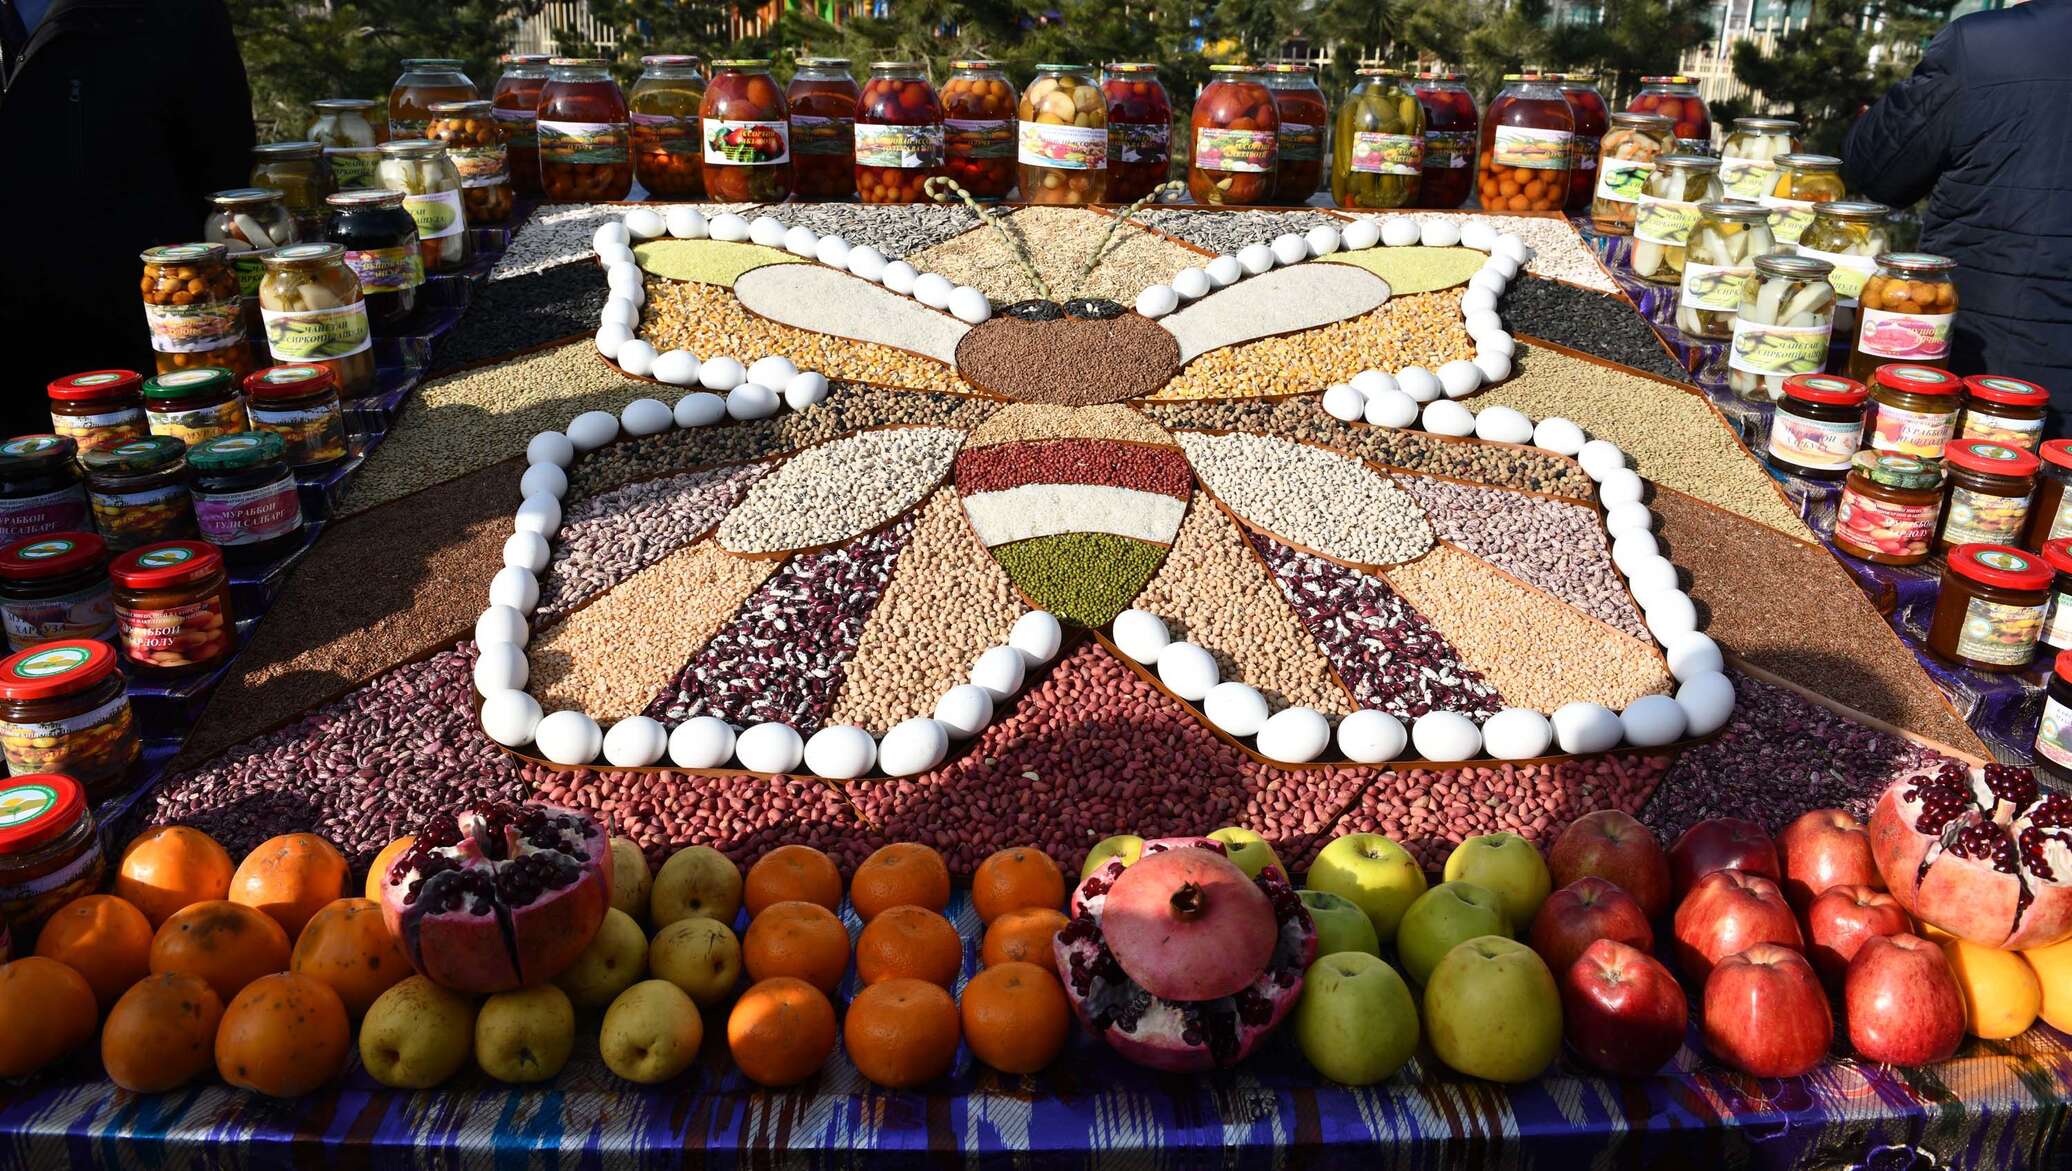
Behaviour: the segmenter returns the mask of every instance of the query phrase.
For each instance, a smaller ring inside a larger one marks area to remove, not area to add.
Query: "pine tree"
[[[1835,0],[1814,0],[1806,28],[1781,38],[1775,50],[1766,56],[1753,41],[1735,45],[1733,61],[1736,78],[1760,96],[1751,105],[1769,112],[1783,112],[1804,122],[1806,150],[1835,153],[1850,121],[1913,68],[1922,46],[1947,20],[1954,5],[1947,1],[1922,3],[1905,0],[1843,4]],[[1891,49],[1874,64],[1871,51],[1881,46]]]

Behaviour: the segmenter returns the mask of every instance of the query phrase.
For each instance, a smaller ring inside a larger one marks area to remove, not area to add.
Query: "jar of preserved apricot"
[[[1656,159],[1670,153],[1673,148],[1673,124],[1664,116],[1623,112],[1609,116],[1609,129],[1601,140],[1600,158],[1595,161],[1596,186],[1590,207],[1593,228],[1604,235],[1630,235],[1638,203],[1651,177]]]
[[[790,146],[796,194],[803,199],[844,200],[855,191],[854,120],[861,91],[850,71],[850,59],[830,57],[801,57],[785,95],[789,113]]]
[[[1711,151],[1712,126],[1707,106],[1694,79],[1682,75],[1642,77],[1642,89],[1630,100],[1627,108],[1631,112],[1656,113],[1672,118],[1680,152],[1705,154]]]
[[[88,494],[95,526],[113,552],[119,553],[147,544],[197,536],[185,459],[186,445],[175,437],[152,436],[83,455]]]
[[[643,71],[627,96],[635,177],[651,198],[696,199],[702,198],[702,148],[698,114],[706,88],[699,57],[686,55],[649,55],[642,58]]]
[[[629,112],[624,98],[605,61],[593,58],[552,58],[547,82],[542,90],[536,125],[540,146],[542,188],[547,200],[562,202],[624,200],[631,188]]]
[[[1843,199],[1846,194],[1839,157],[1793,152],[1774,159],[1776,171],[1768,189],[1759,196],[1757,203],[1772,210],[1772,230],[1778,240],[1795,245],[1813,219],[1813,209],[1818,204]]]
[[[1038,64],[1036,77],[1018,103],[1017,171],[1022,200],[1035,204],[1090,204],[1100,202],[1106,194],[1108,140],[1106,96],[1096,84],[1088,66],[1066,64]]]
[[[1134,203],[1165,183],[1170,173],[1172,108],[1169,95],[1153,63],[1127,62],[1109,64],[1104,71],[1103,91],[1107,98],[1109,135],[1107,201],[1120,204]]]
[[[1273,201],[1286,204],[1304,204],[1321,189],[1327,170],[1325,143],[1332,113],[1309,65],[1297,63],[1279,63],[1266,66],[1265,74],[1278,121],[1276,178]]]
[[[235,649],[235,623],[223,553],[207,542],[182,540],[143,546],[117,557],[111,565],[121,657],[133,672],[145,675],[182,675],[205,670],[226,660]]]
[[[703,180],[707,199],[730,202],[780,202],[793,195],[793,164],[790,143],[791,122],[788,101],[770,75],[768,59],[717,60],[700,112],[703,141]],[[854,101],[845,116],[854,119]],[[845,182],[853,184],[853,167]]]
[[[2034,383],[2006,376],[1985,374],[1968,376],[1964,380],[1966,402],[1959,437],[1986,439],[2032,452],[2037,448],[2045,424],[2049,397],[2047,389]]]
[[[250,426],[244,401],[238,391],[236,378],[225,368],[205,368],[160,375],[145,380],[142,389],[150,433],[175,438],[190,446],[217,436],[245,432]]]
[[[108,545],[95,533],[81,531],[54,533],[0,545],[0,620],[9,650],[17,652],[49,642],[76,639],[115,641],[115,628],[110,581],[107,575]]]
[[[433,119],[427,131],[427,138],[443,143],[460,176],[462,200],[469,226],[499,224],[509,217],[514,199],[502,126],[495,121],[489,99],[432,104]]]
[[[476,86],[463,71],[463,62],[458,59],[406,58],[401,61],[402,72],[390,91],[387,107],[388,137],[393,140],[423,138],[431,120],[430,106],[436,102],[470,100],[480,97]]]
[[[495,117],[504,127],[513,187],[518,194],[539,195],[541,190],[536,119],[540,93],[546,83],[548,55],[528,55],[508,54],[502,58],[504,68],[493,90],[492,103]]]
[[[1957,262],[1948,258],[1918,253],[1887,253],[1876,257],[1876,270],[1862,288],[1859,313],[1849,361],[1852,376],[1863,377],[1884,363],[1902,362],[1923,366],[1945,366],[1949,355],[1952,328],[1959,300],[1953,278]]]
[[[1247,65],[1212,65],[1212,79],[1194,103],[1190,124],[1190,151],[1187,174],[1188,190],[1197,204],[1243,206],[1264,203],[1272,198],[1278,167],[1278,113],[1262,73]]]
[[[76,779],[60,774],[21,774],[0,785],[0,960],[7,960],[11,933],[25,936],[71,900],[98,891],[106,872],[106,858],[86,794]]]
[[[220,244],[185,244],[153,247],[142,252],[143,274],[140,287],[158,373],[201,367],[222,366],[240,374],[252,368],[238,277],[230,266],[227,248]]]
[[[1575,123],[1569,193],[1563,209],[1572,215],[1590,208],[1597,183],[1597,171],[1601,142],[1610,125],[1607,106],[1598,88],[1595,74],[1588,72],[1571,72],[1560,75],[1560,90],[1570,106]]]
[[[306,134],[308,138],[321,144],[338,188],[346,190],[369,186],[372,181],[371,151],[381,140],[372,120],[382,103],[372,99],[330,98],[311,103],[317,116]]]
[[[1337,113],[1332,152],[1331,190],[1334,203],[1345,208],[1385,209],[1415,206],[1423,175],[1424,109],[1398,69],[1360,69],[1355,84]]]
[[[54,380],[47,386],[53,433],[73,439],[81,453],[121,445],[148,435],[141,395],[142,375],[128,370],[100,370],[65,376]]]
[[[1574,116],[1557,83],[1537,75],[1507,74],[1504,87],[1491,104],[1482,125],[1478,182],[1483,209],[1490,211],[1554,211],[1564,207],[1569,187]]]
[[[11,775],[62,773],[84,785],[89,800],[99,800],[125,790],[130,769],[141,754],[141,743],[116,654],[107,643],[93,640],[66,640],[41,644],[0,661],[0,743]]]
[[[1950,550],[1926,639],[1929,650],[1941,658],[1975,670],[1996,673],[2015,671],[2027,665],[2036,654],[2055,571],[2035,554],[2003,545],[1970,543]]]
[[[1015,184],[1016,116],[1017,99],[1000,62],[985,60],[959,60],[952,63],[953,73],[942,90],[945,173],[976,199],[1005,198]]]
[[[1472,191],[1478,141],[1479,118],[1473,97],[1466,87],[1464,75],[1454,72],[1438,72],[1420,76],[1412,88],[1425,114],[1423,171],[1415,207],[1453,210],[1465,203]]]
[[[916,203],[929,200],[922,187],[927,179],[944,174],[944,134],[942,106],[921,62],[872,62],[870,78],[863,88],[855,112],[855,183],[861,202],[873,204]]]

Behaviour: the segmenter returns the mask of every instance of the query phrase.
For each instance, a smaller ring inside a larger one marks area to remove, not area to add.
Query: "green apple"
[[[1543,961],[1525,944],[1492,934],[1462,942],[1449,951],[1433,971],[1423,996],[1424,1023],[1434,1052],[1444,1064],[1460,1072],[1498,1082],[1521,1083],[1539,1076],[1555,1059],[1562,1042],[1562,1007],[1555,980]]]
[[[1443,873],[1445,880],[1466,880],[1498,894],[1514,931],[1529,925],[1552,889],[1551,874],[1537,846],[1513,833],[1501,832],[1467,838],[1448,856]]]
[[[1415,1052],[1420,1032],[1417,1004],[1400,974],[1377,956],[1356,951],[1323,956],[1306,970],[1302,994],[1292,1017],[1296,1039],[1308,1060],[1322,1075],[1345,1085],[1364,1086],[1384,1080],[1405,1064]]]
[[[1509,936],[1512,929],[1498,894],[1466,881],[1447,881],[1432,888],[1410,905],[1401,919],[1395,942],[1397,956],[1409,977],[1421,986],[1429,981],[1432,972],[1448,952],[1459,943],[1486,935]]]
[[[1357,952],[1380,956],[1380,945],[1373,924],[1359,907],[1341,895],[1326,891],[1304,890],[1298,896],[1310,913],[1315,926],[1317,940],[1316,955],[1324,956],[1348,952]]]
[[[1144,839],[1135,835],[1123,834],[1109,837],[1095,844],[1090,851],[1082,867],[1080,882],[1112,858],[1120,858],[1127,867],[1140,858],[1145,843]]]
[[[1306,888],[1338,894],[1350,900],[1367,914],[1381,944],[1392,941],[1404,910],[1428,888],[1425,876],[1417,861],[1397,843],[1379,834],[1351,834],[1337,838],[1325,846],[1312,864],[1306,880]]]
[[[1224,843],[1227,857],[1255,880],[1261,872],[1270,867],[1279,872],[1284,880],[1287,876],[1287,871],[1278,858],[1270,843],[1256,832],[1239,827],[1225,827],[1206,835],[1211,839]]]

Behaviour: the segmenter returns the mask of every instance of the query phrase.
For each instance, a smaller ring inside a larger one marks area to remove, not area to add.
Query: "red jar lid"
[[[222,555],[215,546],[201,541],[183,540],[158,543],[136,548],[115,559],[109,570],[111,578],[117,585],[130,589],[146,590],[167,588],[191,583],[205,579],[222,568]]]
[[[1792,375],[1784,381],[1783,390],[1787,396],[1807,402],[1848,406],[1861,405],[1870,393],[1860,382],[1840,375],[1817,373]]]
[[[0,662],[0,699],[23,701],[45,700],[82,691],[96,685],[116,671],[115,653],[108,644],[95,640],[65,640],[41,644],[15,654]]]
[[[2066,650],[2059,653],[2054,660],[2054,675],[2072,684],[2072,650]]]
[[[1998,375],[1972,375],[1963,379],[1963,384],[1969,396],[1983,401],[2024,408],[2046,406],[2049,400],[2049,393],[2044,387],[2024,380]]]
[[[2057,572],[2072,573],[2072,536],[2046,541],[2041,550],[2041,554],[2045,561]]]
[[[15,581],[31,581],[66,576],[98,565],[106,558],[105,541],[97,534],[81,532],[60,532],[17,540],[0,547],[0,579]]]
[[[1931,395],[1956,394],[1963,384],[1955,375],[1939,368],[1908,363],[1892,363],[1880,367],[1873,373],[1873,379],[1879,386],[1901,392]]]
[[[1988,544],[1965,544],[1952,549],[1947,557],[1950,572],[1980,584],[2013,590],[2036,591],[2047,589],[2055,578],[2052,568],[2027,551],[2008,546]]]
[[[1990,440],[1973,438],[1948,442],[1945,449],[1945,460],[1953,466],[1993,475],[2024,477],[2034,475],[2040,466],[2037,457],[2029,452]]]
[[[2042,442],[2037,453],[2044,462],[2063,468],[2072,469],[2072,439],[2055,439]]]
[[[268,367],[254,371],[243,378],[242,387],[246,395],[254,399],[287,399],[301,397],[320,392],[335,385],[337,376],[330,368],[308,364],[289,364]]]
[[[86,800],[82,787],[70,775],[52,774],[21,774],[0,782],[0,854],[27,853],[61,836],[73,828],[86,813]]]
[[[48,397],[53,400],[67,402],[93,401],[139,394],[143,378],[138,372],[116,369],[78,373],[58,378],[48,384]]]

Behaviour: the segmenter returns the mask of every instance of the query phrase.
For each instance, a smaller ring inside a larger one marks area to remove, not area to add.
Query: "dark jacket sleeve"
[[[203,208],[207,193],[247,184],[251,167],[251,150],[255,140],[250,89],[238,46],[223,0],[192,0],[183,4],[161,4],[161,11],[184,14],[177,32],[187,40],[190,85],[181,89],[174,109],[168,111],[171,131],[184,148],[173,156],[180,161],[179,185],[185,207]]]
[[[1963,98],[1961,22],[1953,22],[1932,40],[1913,74],[1894,86],[1853,124],[1842,148],[1848,186],[1875,200],[1902,209],[1927,196],[1938,177],[1950,164],[1948,157]]]

